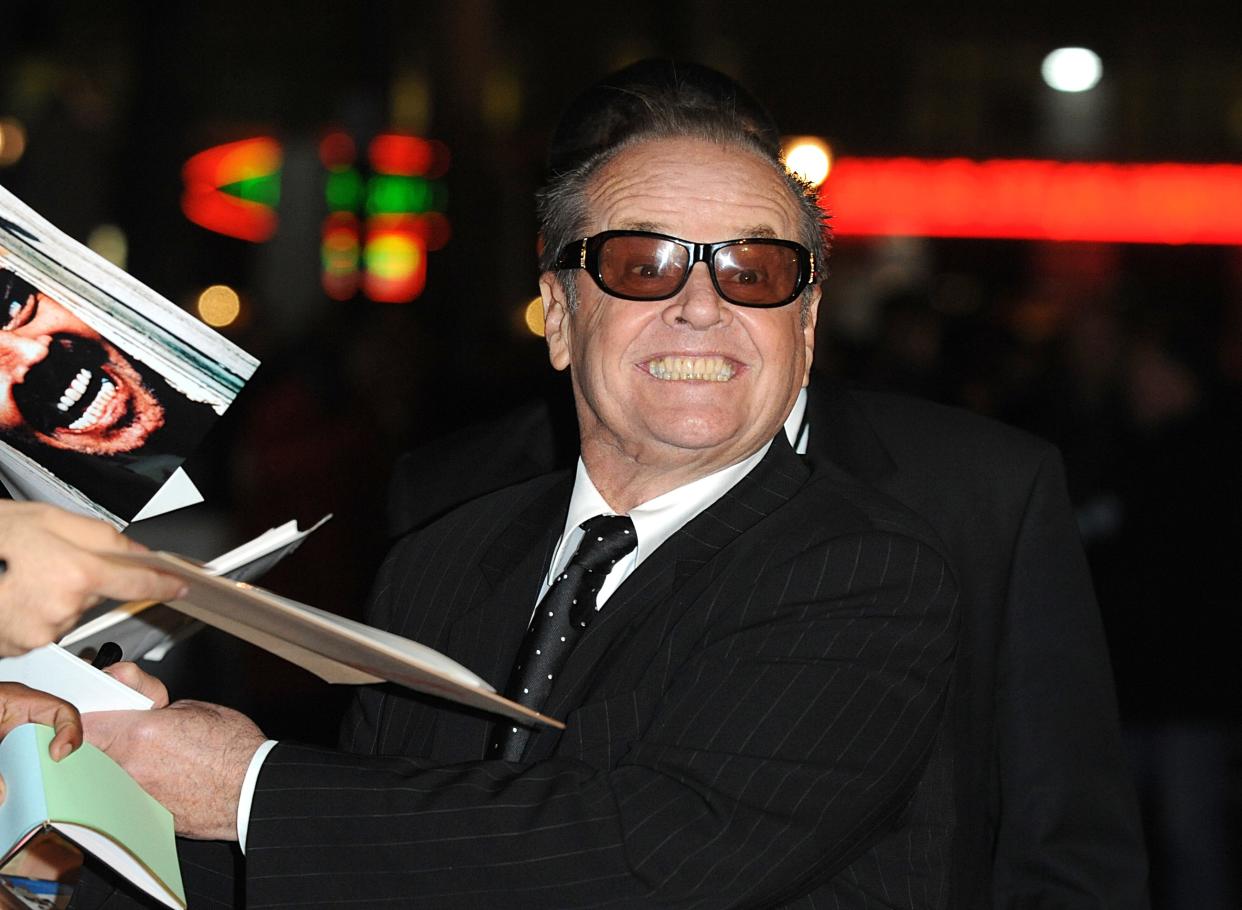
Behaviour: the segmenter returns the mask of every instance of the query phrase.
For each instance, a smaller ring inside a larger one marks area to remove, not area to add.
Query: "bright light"
[[[1065,162],[1043,160],[889,159],[838,157],[820,195],[831,214],[834,235],[972,237],[1125,243],[1242,244],[1242,165],[1216,164]]]
[[[26,133],[23,124],[15,118],[0,118],[0,167],[15,164],[22,156],[26,147]]]
[[[1099,56],[1089,49],[1080,47],[1065,47],[1053,51],[1046,56],[1041,67],[1041,74],[1046,84],[1057,91],[1070,92],[1081,92],[1089,90],[1096,86],[1102,75],[1102,64]]]
[[[800,137],[787,141],[784,151],[784,158],[787,169],[812,185],[816,187],[823,183],[831,168],[831,151],[824,141],[815,137]]]
[[[87,246],[107,260],[122,269],[127,268],[127,255],[128,251],[127,238],[123,230],[119,226],[104,223],[97,226],[90,232],[87,238]]]
[[[526,304],[524,311],[524,322],[531,333],[540,337],[544,337],[544,323],[542,301],[541,296],[536,296]]]
[[[196,306],[200,318],[209,325],[219,328],[232,324],[240,314],[241,310],[240,298],[234,290],[224,285],[211,285],[199,295]]]

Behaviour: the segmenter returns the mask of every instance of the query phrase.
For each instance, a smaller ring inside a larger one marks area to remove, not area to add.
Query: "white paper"
[[[178,467],[154,495],[133,518],[134,521],[155,517],[184,507],[202,502],[204,498],[183,469]]]
[[[71,703],[82,713],[97,711],[149,709],[153,701],[55,644],[50,644],[18,656],[0,659],[0,681],[17,682],[51,694]]]

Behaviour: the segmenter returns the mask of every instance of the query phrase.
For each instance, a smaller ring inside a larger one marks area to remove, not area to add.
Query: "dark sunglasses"
[[[778,307],[792,302],[815,277],[814,255],[798,242],[769,238],[734,239],[712,243],[694,243],[672,236],[644,231],[614,229],[570,243],[559,252],[556,269],[585,269],[604,292],[626,300],[651,301],[671,298],[683,288],[695,263],[706,261],[714,287],[721,298],[733,304],[750,307]]]

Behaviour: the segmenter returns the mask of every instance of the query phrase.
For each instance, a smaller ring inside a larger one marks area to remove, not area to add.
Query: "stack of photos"
[[[0,188],[0,443],[0,479],[15,498],[41,500],[110,521],[116,527],[199,499],[180,468],[211,426],[229,406],[259,364],[254,358],[191,315],[48,223],[6,190]]]

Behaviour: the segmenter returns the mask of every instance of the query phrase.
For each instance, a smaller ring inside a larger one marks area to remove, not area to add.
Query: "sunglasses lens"
[[[600,247],[598,253],[598,269],[601,282],[610,293],[632,299],[653,300],[669,297],[677,291],[683,282],[689,257],[685,248],[676,243],[654,237],[621,235],[608,238]]]
[[[725,299],[743,305],[774,305],[789,300],[797,290],[800,268],[796,251],[780,244],[753,241],[725,246],[716,252],[713,264],[718,286]]]

